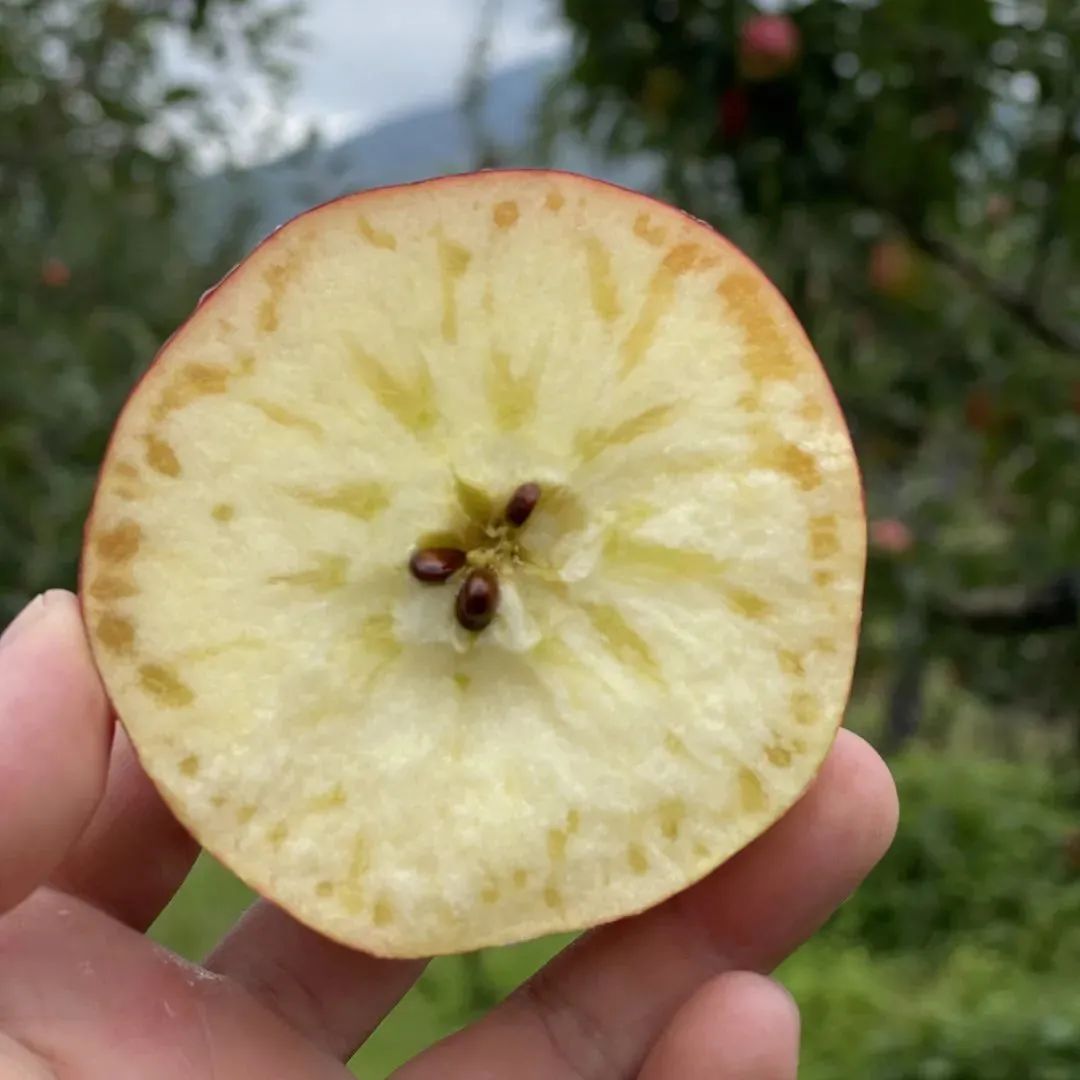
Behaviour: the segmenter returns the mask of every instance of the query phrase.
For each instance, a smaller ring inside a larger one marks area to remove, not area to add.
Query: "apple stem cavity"
[[[409,560],[409,569],[415,579],[426,584],[442,584],[466,565],[467,557],[464,551],[454,548],[440,548],[436,547],[415,550]]]
[[[498,577],[491,568],[479,568],[471,571],[459,589],[455,603],[455,615],[459,624],[467,631],[478,633],[490,625],[497,611],[500,593]]]
[[[512,525],[519,528],[525,524],[538,504],[542,491],[536,482],[529,482],[519,486],[513,493],[507,504],[504,515],[507,522]]]

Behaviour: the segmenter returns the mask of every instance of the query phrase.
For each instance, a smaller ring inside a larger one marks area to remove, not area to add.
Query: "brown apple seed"
[[[466,561],[466,552],[453,548],[433,547],[415,550],[409,561],[410,572],[419,581],[430,584],[442,584],[464,566]]]
[[[521,527],[529,519],[541,496],[541,488],[534,482],[529,482],[519,486],[512,495],[506,507],[505,518],[512,526]]]
[[[480,632],[491,623],[497,611],[500,591],[497,575],[491,570],[486,568],[477,568],[470,572],[458,591],[455,603],[455,613],[457,620],[462,627],[472,632]]]

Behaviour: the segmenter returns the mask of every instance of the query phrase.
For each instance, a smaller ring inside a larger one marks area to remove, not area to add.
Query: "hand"
[[[257,902],[201,968],[188,964],[142,935],[185,878],[197,849],[156,795],[111,716],[85,641],[74,596],[55,591],[29,605],[0,641],[0,1078],[13,1080],[65,1077],[75,1080],[248,1080],[345,1080],[345,1062],[421,972],[421,963],[375,959],[325,941],[266,902]],[[648,913],[587,934],[481,1020],[417,1057],[397,1074],[399,1080],[501,1080],[702,1080],[706,1077],[771,1080],[796,1076],[799,1028],[797,1008],[784,991],[764,974],[808,937],[852,890],[886,849],[896,826],[896,799],[888,772],[876,754],[857,737],[842,731],[816,782],[802,800],[762,838],[699,884]]]

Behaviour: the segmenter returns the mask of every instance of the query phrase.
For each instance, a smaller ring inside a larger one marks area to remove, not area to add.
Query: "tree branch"
[[[1057,231],[1054,211],[1060,206],[1068,174],[1069,163],[1074,149],[1073,128],[1080,118],[1071,108],[1062,115],[1062,128],[1052,153],[1051,163],[1045,178],[1047,197],[1043,207],[1026,284],[1026,295],[1033,303],[1037,303],[1041,296],[1050,262],[1049,256]]]
[[[1070,325],[1057,325],[1047,320],[1032,297],[1026,291],[996,279],[981,268],[978,264],[947,241],[930,233],[916,223],[900,220],[914,244],[949,268],[985,297],[995,302],[1042,342],[1050,347],[1064,352],[1080,354],[1080,328]]]
[[[1080,574],[1062,574],[1034,590],[978,593],[961,601],[935,607],[934,614],[939,620],[961,626],[979,633],[1002,635],[1025,634],[1080,627]]]

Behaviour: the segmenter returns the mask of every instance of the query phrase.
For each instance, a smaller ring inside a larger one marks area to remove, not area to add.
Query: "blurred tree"
[[[575,42],[572,69],[550,102],[556,120],[581,127],[615,156],[654,151],[663,166],[662,194],[722,229],[753,256],[786,293],[823,357],[851,424],[863,466],[874,525],[861,677],[893,679],[893,742],[914,731],[927,655],[948,658],[953,677],[1000,705],[1074,724],[1080,692],[1080,644],[1075,585],[1080,553],[1080,6],[1038,0],[821,0],[757,5],[746,0],[562,0]],[[1013,598],[995,621],[980,598],[978,619],[964,618],[972,590],[1009,585],[1031,589],[1031,605],[1054,619],[1024,616],[1026,600]]]
[[[181,189],[190,178],[193,153],[223,136],[214,81],[174,76],[164,61],[182,50],[215,63],[242,61],[255,81],[282,83],[295,8],[278,0],[6,0],[0,7],[0,313],[0,624],[32,592],[56,584],[72,584],[79,533],[112,416],[163,338],[183,319],[214,272],[230,264],[229,238],[203,259],[191,253],[190,224],[179,210]]]

